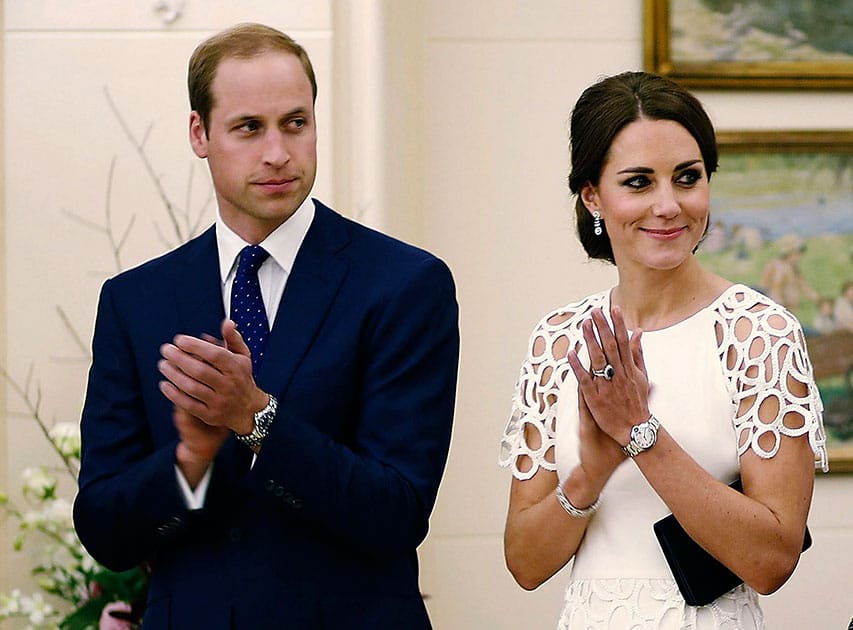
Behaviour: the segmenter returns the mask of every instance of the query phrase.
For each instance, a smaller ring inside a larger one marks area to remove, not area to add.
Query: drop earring
[[[594,220],[594,234],[597,236],[602,236],[603,231],[600,212],[598,210],[594,210],[592,213]]]

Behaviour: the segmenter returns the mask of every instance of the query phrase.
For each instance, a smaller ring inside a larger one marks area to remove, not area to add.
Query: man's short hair
[[[305,49],[287,35],[273,28],[261,24],[251,23],[243,23],[232,27],[212,36],[197,46],[190,59],[188,69],[188,88],[191,109],[198,112],[207,132],[210,113],[215,104],[213,99],[212,86],[219,65],[224,58],[250,59],[265,52],[281,52],[295,55],[300,61],[310,82],[314,101],[317,96],[317,84],[312,64]]]

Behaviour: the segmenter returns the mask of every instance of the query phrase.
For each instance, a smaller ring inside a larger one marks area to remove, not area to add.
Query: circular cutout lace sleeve
[[[729,290],[717,310],[717,332],[721,363],[728,380],[736,413],[734,425],[737,434],[739,457],[750,449],[763,458],[773,457],[778,451],[782,436],[797,437],[807,435],[816,459],[815,466],[828,471],[826,440],[822,422],[822,404],[807,351],[803,332],[797,319],[783,307],[760,293],[742,285],[737,285]],[[791,390],[794,382],[800,383],[805,393],[801,396]],[[773,418],[761,417],[761,409],[774,409]]]
[[[522,480],[530,479],[541,468],[551,471],[556,470],[554,451],[558,395],[558,391],[570,367],[566,359],[566,349],[580,338],[580,324],[592,308],[600,306],[605,294],[598,294],[582,301],[551,312],[541,320],[530,336],[526,358],[522,364],[512,401],[511,414],[503,435],[499,460],[500,466],[510,468],[515,477]]]

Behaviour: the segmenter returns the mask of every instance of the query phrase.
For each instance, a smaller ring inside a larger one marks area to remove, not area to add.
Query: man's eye
[[[304,127],[307,123],[307,121],[303,118],[297,118],[290,121],[290,125],[296,129],[300,129]]]
[[[256,121],[248,121],[244,123],[238,128],[244,131],[252,132],[256,131],[260,128],[260,124]]]

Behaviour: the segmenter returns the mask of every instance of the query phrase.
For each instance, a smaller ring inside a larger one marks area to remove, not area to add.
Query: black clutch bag
[[[737,576],[690,538],[672,514],[671,514],[653,525],[656,536],[678,586],[687,604],[694,606],[702,606],[710,603],[741,584],[743,580]],[[803,551],[809,548],[812,542],[808,529],[806,527]],[[743,491],[739,479],[730,485],[738,491]]]

